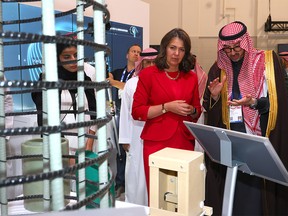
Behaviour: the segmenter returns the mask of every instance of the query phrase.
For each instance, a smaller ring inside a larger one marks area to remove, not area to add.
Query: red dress
[[[183,116],[170,112],[168,112],[152,119],[147,119],[148,110],[150,106],[157,105],[177,100],[184,100],[189,104],[196,108],[200,117],[201,108],[198,90],[198,84],[197,75],[191,71],[186,73],[182,72],[176,80],[172,80],[167,77],[164,71],[160,71],[156,66],[152,66],[141,71],[134,98],[132,109],[132,115],[135,120],[139,120],[146,121],[141,136],[144,141],[143,153],[145,173],[146,177],[147,187],[149,190],[149,155],[166,147],[177,148],[187,150],[194,150],[195,139],[183,123],[183,121],[192,121],[196,123],[197,119],[194,119],[190,116]]]

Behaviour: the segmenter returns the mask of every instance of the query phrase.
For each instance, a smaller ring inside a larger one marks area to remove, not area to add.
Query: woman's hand
[[[93,150],[93,146],[94,140],[93,138],[88,138],[86,142],[85,149],[85,150],[92,151]]]
[[[93,138],[89,138],[86,140],[85,149],[85,150],[92,151],[93,151],[94,138],[93,140]],[[90,129],[89,128],[89,132],[87,133],[94,135],[95,135],[95,131],[94,131]]]
[[[195,110],[193,106],[185,102],[187,101],[183,100],[176,100],[174,101],[173,101],[165,103],[165,108],[166,110],[174,113],[180,115],[185,116],[193,114],[193,113]]]
[[[223,76],[223,78],[222,82],[219,81],[219,77],[215,79],[209,83],[208,88],[211,94],[211,97],[216,101],[219,97],[221,91],[226,80],[226,76]]]

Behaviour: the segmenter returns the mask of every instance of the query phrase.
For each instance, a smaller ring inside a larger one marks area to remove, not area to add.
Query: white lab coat
[[[144,125],[144,121],[137,121],[132,118],[131,113],[133,100],[133,96],[137,86],[138,77],[134,77],[126,82],[122,95],[120,115],[119,130],[119,144],[130,144],[130,148],[127,154],[126,162],[125,179],[125,201],[131,203],[148,206],[148,197],[144,171],[143,158],[143,142],[140,137]]]

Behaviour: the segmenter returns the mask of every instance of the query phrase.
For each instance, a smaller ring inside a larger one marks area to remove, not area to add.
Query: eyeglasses
[[[227,47],[223,48],[223,49],[225,53],[229,53],[233,51],[232,50],[235,52],[239,52],[243,49],[239,46],[236,46],[232,48],[231,47]]]

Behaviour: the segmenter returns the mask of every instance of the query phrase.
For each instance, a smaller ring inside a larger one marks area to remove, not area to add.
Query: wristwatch
[[[197,112],[197,110],[194,106],[194,109],[192,113],[191,114],[191,115],[195,115]]]
[[[163,114],[167,112],[167,111],[164,106],[164,102],[162,105],[162,110],[161,110]]]
[[[258,101],[255,97],[255,103],[250,105],[249,104],[249,108],[256,110],[257,105],[258,103]]]

